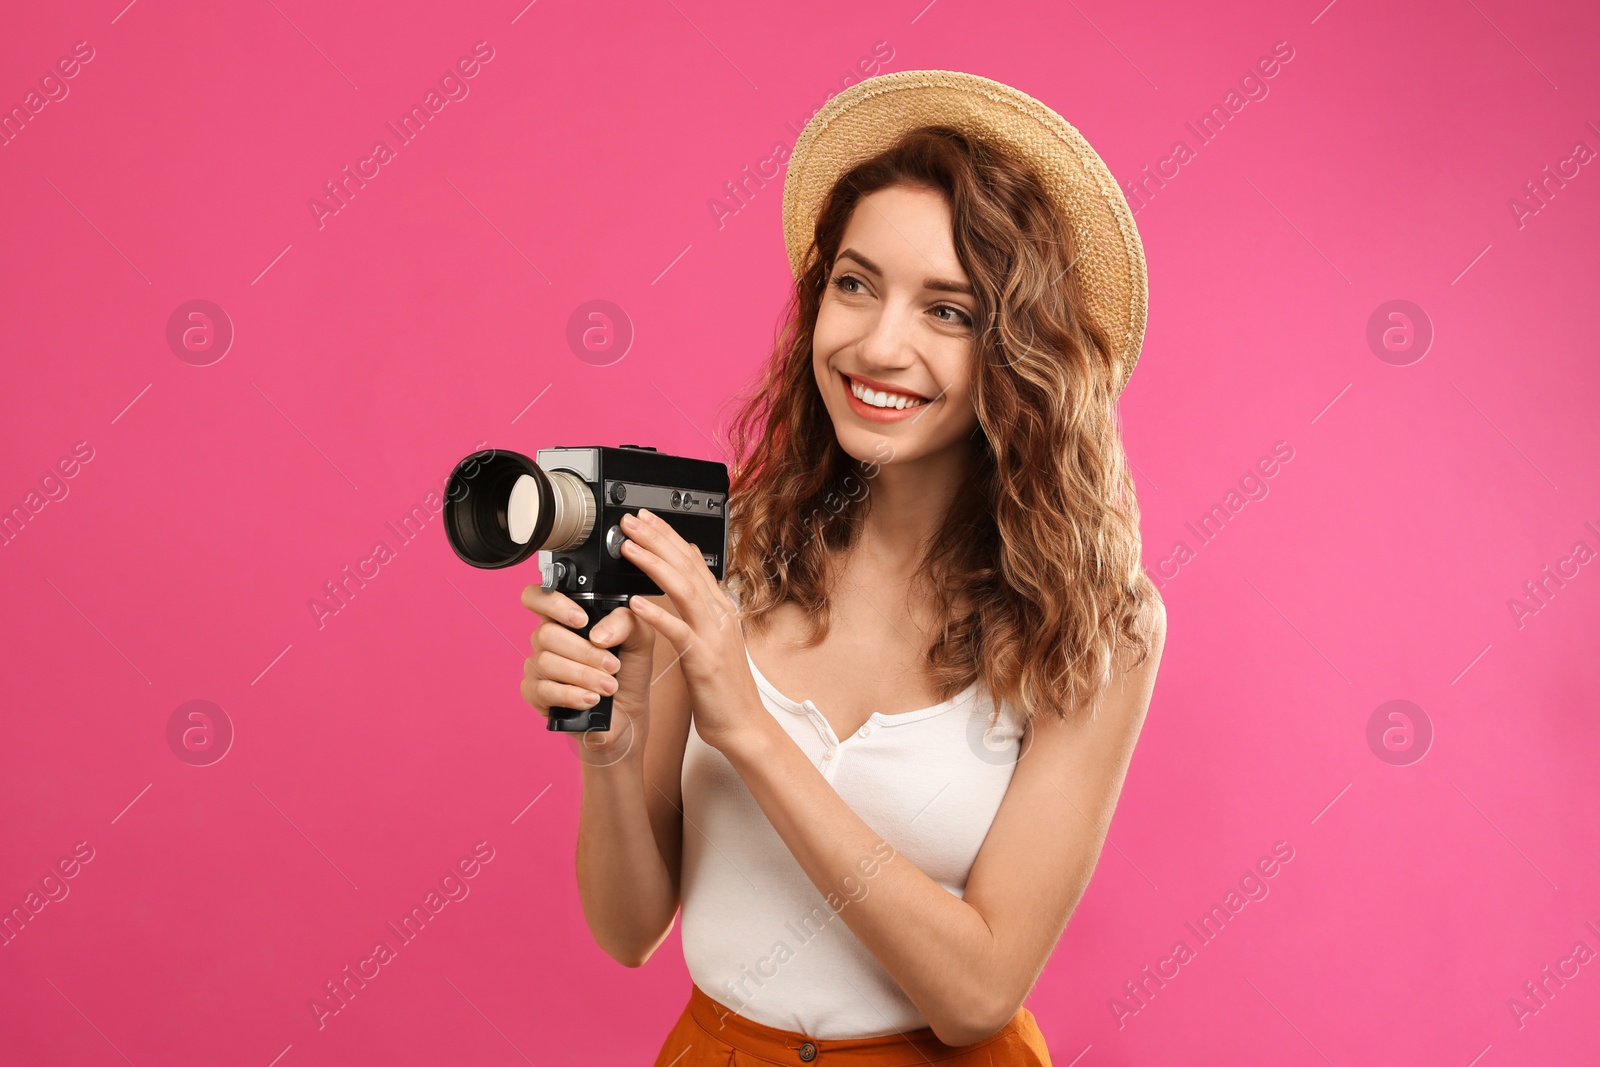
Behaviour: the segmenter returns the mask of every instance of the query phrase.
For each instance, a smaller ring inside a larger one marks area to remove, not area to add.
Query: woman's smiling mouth
[[[869,421],[884,422],[897,421],[907,417],[932,403],[929,398],[907,391],[896,390],[885,383],[855,377],[839,372],[852,413]]]

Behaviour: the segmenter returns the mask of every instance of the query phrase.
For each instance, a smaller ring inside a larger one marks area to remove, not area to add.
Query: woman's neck
[[[857,546],[862,562],[908,578],[916,569],[925,548],[943,523],[950,506],[969,475],[974,462],[967,449],[957,446],[913,461],[880,465],[875,476],[867,481],[867,507],[862,536]]]

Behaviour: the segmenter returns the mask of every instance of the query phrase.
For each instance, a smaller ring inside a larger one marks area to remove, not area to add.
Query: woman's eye
[[[930,310],[943,322],[956,325],[972,326],[972,319],[963,309],[950,305],[939,305]],[[864,291],[864,284],[860,279],[851,274],[843,274],[832,280],[831,285],[841,293],[856,295]],[[945,317],[943,313],[950,313],[955,317]],[[852,288],[861,285],[863,288]]]

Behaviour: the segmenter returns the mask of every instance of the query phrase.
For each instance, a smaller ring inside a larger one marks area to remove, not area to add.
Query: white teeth
[[[863,386],[852,380],[850,384],[852,393],[863,402],[875,407],[897,409],[926,405],[927,400],[912,398],[904,395],[877,391]]]

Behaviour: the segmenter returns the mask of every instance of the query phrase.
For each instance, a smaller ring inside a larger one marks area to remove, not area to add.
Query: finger
[[[554,682],[542,678],[524,679],[522,686],[522,698],[548,719],[552,707],[583,709],[591,707],[598,702],[598,695],[582,688]]]
[[[720,586],[705,561],[705,556],[698,546],[691,544],[667,522],[646,509],[640,508],[637,523],[632,524],[640,528],[647,547],[676,565],[678,570],[699,583],[709,593],[714,609],[722,598]],[[721,615],[731,608],[731,602],[713,613]]]
[[[533,656],[524,661],[524,678],[521,685],[523,698],[542,713],[548,715],[552,706],[579,708],[587,707],[598,702],[599,694],[587,687],[549,678],[537,664]]]
[[[692,626],[703,626],[710,622],[720,629],[726,626],[730,617],[737,617],[736,607],[721,589],[716,579],[702,559],[698,557],[675,573],[683,577],[686,583],[673,600],[680,616]],[[682,570],[689,570],[685,576]]]
[[[692,642],[693,630],[687,622],[640,596],[632,596],[629,601],[629,609],[638,614],[640,619],[665,636],[669,640],[680,655],[684,653]]]
[[[630,537],[621,546],[624,558],[636,566],[655,582],[665,595],[671,599],[681,615],[688,619],[691,606],[696,613],[702,608],[695,593],[695,582],[642,542]]]
[[[529,585],[522,590],[521,599],[524,606],[546,618],[576,627],[581,627],[587,623],[588,619],[587,615],[577,603],[563,593],[553,590],[544,590],[540,585]]]
[[[520,684],[520,697],[542,716],[548,718],[550,713],[548,706],[542,706],[538,704],[535,689],[538,679],[525,669],[525,675]]]
[[[627,558],[637,563],[645,557],[637,555],[639,549],[653,554],[689,584],[676,585],[646,564],[641,566],[671,598],[681,617],[695,625],[702,625],[708,620],[713,620],[719,629],[725,627],[730,616],[737,616],[736,608],[720,587],[698,547],[691,545],[665,520],[646,509],[640,509],[638,514],[623,517],[623,530],[629,535],[622,548]],[[689,607],[691,597],[696,607]]]
[[[534,632],[531,641],[536,651],[546,651],[608,673],[614,673],[620,664],[616,656],[606,650],[610,645],[599,645],[558,624],[549,625],[541,624]]]
[[[546,680],[593,693],[612,694],[617,690],[617,681],[610,672],[547,650],[541,650],[531,657],[533,671]],[[580,708],[585,705],[568,705]]]
[[[640,508],[633,524],[649,548],[687,573],[704,566],[704,556],[686,541],[668,522],[646,509]],[[624,530],[630,537],[635,535],[624,526]]]
[[[600,649],[620,648],[629,651],[644,647],[653,641],[653,634],[645,623],[624,606],[613,610],[594,626],[589,635],[588,641]]]

